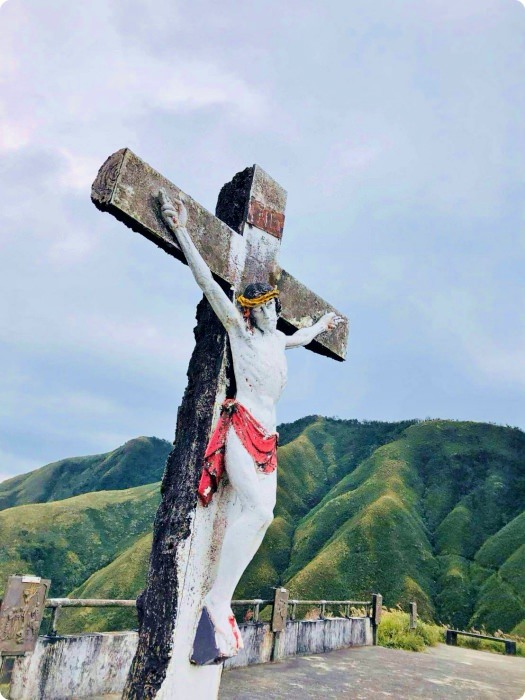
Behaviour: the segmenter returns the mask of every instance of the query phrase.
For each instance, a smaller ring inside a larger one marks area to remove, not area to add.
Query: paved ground
[[[408,652],[377,647],[350,648],[321,655],[301,656],[282,662],[228,671],[223,674],[221,685],[220,700],[302,700],[311,698],[317,700],[368,700],[386,698],[397,700],[486,700],[490,699],[521,700],[525,692],[525,659],[441,645],[421,653]]]

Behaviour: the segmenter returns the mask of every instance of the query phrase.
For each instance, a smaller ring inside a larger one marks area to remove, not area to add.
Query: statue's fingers
[[[159,198],[161,205],[161,209],[163,212],[167,210],[171,211],[175,211],[175,207],[169,196],[163,188],[159,193]]]
[[[177,216],[177,212],[176,211],[171,204],[167,204],[161,208],[161,212],[163,216],[171,217],[176,216]]]

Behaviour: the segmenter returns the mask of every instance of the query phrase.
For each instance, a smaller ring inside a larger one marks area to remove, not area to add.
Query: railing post
[[[260,605],[262,601],[261,599],[257,599],[253,602],[255,603],[254,610],[254,615],[253,617],[254,623],[258,623],[259,621],[260,609]]]
[[[409,602],[409,629],[411,630],[416,629],[417,625],[417,602]]]
[[[372,625],[373,641],[373,645],[377,645],[377,628],[380,623],[381,619],[382,607],[382,594],[372,594],[372,604],[371,617]]]
[[[297,600],[293,600],[289,602],[291,603],[290,619],[294,621],[295,621],[296,617],[297,607]]]
[[[271,629],[274,635],[271,659],[273,661],[277,660],[280,656],[279,643],[281,633],[286,630],[286,625],[288,614],[288,606],[289,592],[287,589],[279,587],[275,589],[271,623]]]
[[[326,611],[326,600],[320,600],[320,619],[325,619]]]
[[[59,605],[57,605],[52,607],[51,619],[50,624],[50,630],[47,636],[52,637],[57,637],[58,635],[57,629],[57,625],[60,614],[62,607]]]
[[[516,655],[516,642],[511,640],[505,640],[505,654],[508,655]]]
[[[446,644],[448,645],[452,645],[456,646],[457,644],[457,632],[453,630],[447,628],[446,633]]]

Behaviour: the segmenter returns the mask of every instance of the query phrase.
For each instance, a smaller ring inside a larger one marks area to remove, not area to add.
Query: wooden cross
[[[222,666],[194,667],[189,662],[201,601],[213,581],[224,530],[238,505],[231,487],[223,483],[208,509],[197,504],[197,489],[206,443],[224,397],[236,395],[226,333],[204,297],[197,309],[196,344],[188,370],[188,384],[179,410],[174,448],[168,459],[162,483],[162,499],[156,516],[147,587],[139,599],[139,642],[123,697],[127,700],[163,699],[170,700],[209,700],[217,696]],[[184,258],[174,237],[162,221],[157,195],[162,187],[173,201],[180,196],[188,211],[187,230],[217,280],[229,295],[238,294],[247,284],[257,281],[269,282],[279,288],[282,308],[279,328],[287,334],[314,323],[324,312],[336,310],[277,265],[277,257],[283,232],[286,192],[257,165],[240,172],[221,189],[215,217],[126,148],[107,158],[92,187],[92,200],[99,209],[109,213],[156,244],[166,252],[184,262]],[[342,323],[334,331],[320,336],[308,346],[313,351],[342,361],[345,357],[349,323]]]

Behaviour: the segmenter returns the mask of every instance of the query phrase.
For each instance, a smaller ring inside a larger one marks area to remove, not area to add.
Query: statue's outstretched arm
[[[326,331],[334,329],[339,323],[343,322],[343,319],[333,312],[330,312],[323,315],[319,321],[309,327],[300,329],[293,334],[286,337],[286,348],[289,349],[299,347],[306,345],[316,338],[316,336]]]
[[[164,189],[160,189],[158,194],[161,207],[161,211],[164,222],[174,234],[198,285],[202,290],[219,319],[227,330],[233,327],[244,328],[244,323],[240,313],[213,277],[211,271],[194,244],[186,228],[187,216],[187,211],[181,200],[171,201]]]

